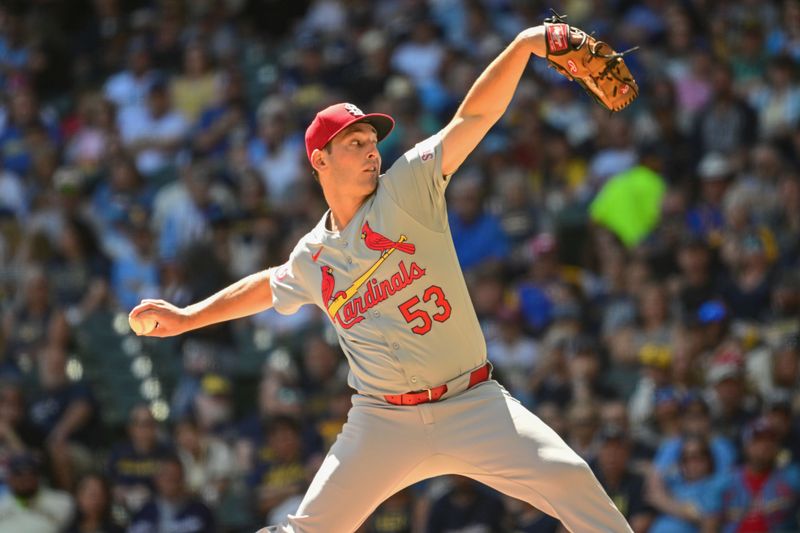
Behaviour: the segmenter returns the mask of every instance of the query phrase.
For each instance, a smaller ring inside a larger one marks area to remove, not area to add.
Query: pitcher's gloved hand
[[[571,80],[578,82],[591,96],[610,111],[618,111],[628,106],[638,96],[638,87],[623,59],[624,55],[637,48],[633,48],[620,53],[615,52],[607,43],[598,40],[579,29],[564,23],[565,17],[555,14],[544,21],[545,29],[546,57],[552,67]]]

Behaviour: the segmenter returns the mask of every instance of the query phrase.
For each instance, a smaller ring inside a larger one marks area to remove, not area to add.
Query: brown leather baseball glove
[[[629,105],[638,95],[638,86],[622,58],[626,54],[638,48],[632,48],[620,53],[615,52],[607,43],[598,40],[579,29],[564,23],[565,17],[554,13],[552,17],[544,20],[546,32],[545,40],[547,52],[546,57],[552,67],[569,79],[577,82],[604,107],[613,112],[619,111]]]

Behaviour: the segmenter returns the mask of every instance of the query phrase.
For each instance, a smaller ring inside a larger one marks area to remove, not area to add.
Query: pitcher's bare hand
[[[183,309],[163,300],[157,299],[145,299],[129,313],[129,317],[137,317],[154,319],[157,324],[155,328],[143,336],[155,337],[168,337],[181,334],[191,329],[189,325],[189,317]]]

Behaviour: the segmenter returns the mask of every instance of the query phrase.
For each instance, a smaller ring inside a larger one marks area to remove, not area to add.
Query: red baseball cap
[[[339,103],[328,107],[318,113],[307,129],[305,135],[306,150],[309,161],[314,150],[323,148],[333,137],[352,124],[358,122],[365,122],[371,125],[376,129],[379,142],[390,133],[395,123],[394,119],[388,115],[376,113],[365,114],[355,105],[348,103]]]

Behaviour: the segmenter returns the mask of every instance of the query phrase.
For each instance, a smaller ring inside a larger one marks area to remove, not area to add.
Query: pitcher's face
[[[374,127],[365,123],[357,123],[350,126],[333,138],[330,143],[330,152],[322,151],[327,169],[319,174],[323,187],[334,188],[347,194],[360,195],[366,195],[371,193],[375,190],[381,167],[381,157],[377,147],[377,133]]]

